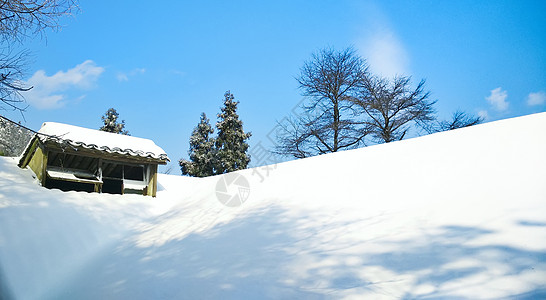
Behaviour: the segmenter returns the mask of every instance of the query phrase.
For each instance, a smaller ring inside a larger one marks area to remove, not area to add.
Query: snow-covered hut
[[[165,151],[158,146],[151,140],[52,122],[45,122],[37,133],[28,144],[19,162],[19,167],[32,169],[43,186],[49,188],[56,188],[66,191],[70,190],[122,194],[133,193],[156,197],[157,185],[157,169],[159,164],[166,164],[169,159]]]

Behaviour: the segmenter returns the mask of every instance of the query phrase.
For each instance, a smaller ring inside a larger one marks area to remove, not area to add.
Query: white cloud
[[[62,107],[65,103],[67,99],[66,92],[70,90],[90,89],[95,83],[100,75],[104,72],[104,68],[98,66],[91,60],[87,60],[73,68],[66,71],[59,71],[51,76],[47,76],[44,70],[36,71],[29,79],[26,84],[33,87],[30,91],[22,93],[28,103],[37,108],[42,109],[52,109]],[[76,98],[82,99],[81,95]]]
[[[546,103],[546,92],[542,91],[541,91],[534,93],[530,93],[527,98],[527,104],[530,106],[542,105],[542,104]]]
[[[500,111],[504,111],[508,109],[509,103],[505,100],[508,96],[506,91],[501,89],[501,87],[499,87],[492,90],[490,96],[486,97],[486,99],[496,110]]]
[[[403,45],[393,32],[387,29],[383,29],[375,32],[362,42],[359,47],[362,54],[367,60],[372,72],[383,76],[390,77],[397,75],[409,75],[409,56]]]
[[[147,71],[146,70],[145,68],[136,68],[128,72],[118,72],[116,76],[117,80],[121,82],[124,82],[129,81],[129,77],[131,77],[139,74],[143,74]]]

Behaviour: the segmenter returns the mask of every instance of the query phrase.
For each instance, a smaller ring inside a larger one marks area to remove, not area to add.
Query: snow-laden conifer
[[[98,130],[114,133],[129,135],[129,131],[125,130],[125,120],[121,120],[121,122],[118,122],[119,114],[114,108],[110,108],[105,114],[105,115],[101,117],[102,122],[103,120],[103,126]]]
[[[184,175],[188,175],[196,177],[204,177],[214,175],[214,140],[210,135],[214,132],[205,113],[202,112],[199,124],[195,127],[190,138],[190,148],[188,152],[190,160],[180,159],[179,164]]]
[[[250,161],[250,156],[246,153],[249,146],[246,141],[251,136],[251,132],[245,133],[243,129],[243,123],[236,112],[239,101],[234,101],[234,96],[228,90],[224,95],[224,106],[218,116],[219,120],[216,125],[218,133],[215,143],[217,163],[215,164],[216,174],[221,174],[243,169],[247,168]]]

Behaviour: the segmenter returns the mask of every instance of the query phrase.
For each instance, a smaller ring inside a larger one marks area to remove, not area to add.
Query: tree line
[[[434,106],[436,101],[432,100],[423,80],[414,85],[410,76],[382,77],[371,73],[365,60],[350,48],[339,51],[326,47],[312,55],[311,59],[305,62],[297,79],[301,93],[307,99],[300,107],[302,113],[277,123],[277,142],[273,152],[285,156],[301,158],[355,148],[378,143],[387,143],[403,139],[415,133],[429,133],[460,128],[481,123],[483,119],[461,111],[456,111],[449,120],[437,120]],[[13,45],[22,43],[27,39],[38,35],[43,37],[47,29],[59,29],[59,18],[78,12],[77,0],[25,0],[0,1],[0,110],[12,109],[23,112],[26,107],[21,93],[33,88],[24,84],[23,77],[28,51],[13,52]],[[246,168],[250,160],[247,141],[251,134],[243,132],[243,124],[236,112],[238,102],[234,101],[233,95],[228,91],[224,96],[224,105],[216,123],[217,137],[210,136],[215,132],[204,112],[197,127],[193,130],[190,142],[189,161],[182,159],[178,162],[183,174],[194,176],[206,176],[224,173]],[[100,130],[128,135],[124,120],[119,121],[117,111],[111,107],[102,118],[103,124]],[[19,131],[7,127],[7,123],[3,121],[0,125],[4,137],[16,137]],[[20,152],[21,145],[8,149],[8,138],[2,138],[4,154]]]
[[[475,125],[482,122],[482,118],[460,111],[454,113],[451,120],[438,120],[435,115],[435,100],[430,100],[430,92],[425,89],[425,79],[413,86],[410,76],[396,76],[391,79],[372,74],[365,60],[350,48],[339,51],[327,47],[314,54],[311,59],[305,62],[297,79],[301,91],[306,100],[300,107],[302,113],[277,123],[277,143],[273,151],[280,155],[301,158],[365,146],[369,144],[386,143],[404,139],[411,131],[431,133]]]
[[[311,59],[305,62],[296,80],[306,101],[299,107],[302,113],[285,119],[277,124],[276,136],[277,142],[272,152],[284,156],[302,158],[365,146],[370,144],[387,143],[404,139],[409,136],[412,131],[430,133],[455,129],[479,124],[484,120],[480,117],[471,115],[463,111],[456,111],[449,120],[438,120],[434,106],[437,101],[430,99],[431,93],[425,89],[425,79],[413,85],[410,76],[396,76],[392,79],[372,74],[365,60],[350,48],[339,51],[327,47],[312,55]],[[233,96],[228,90],[225,95],[224,107],[217,123],[218,138],[211,138],[214,131],[206,115],[202,114],[199,124],[195,127],[190,138],[189,160],[182,159],[178,162],[184,175],[202,177],[225,173],[246,168],[251,159],[247,154],[249,133],[245,133],[236,111],[238,101],[233,103]]]

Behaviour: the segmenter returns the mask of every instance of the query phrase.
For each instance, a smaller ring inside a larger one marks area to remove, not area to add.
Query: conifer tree
[[[214,139],[209,136],[214,132],[205,113],[202,113],[199,124],[195,127],[190,138],[190,148],[188,152],[190,161],[184,159],[180,159],[179,164],[184,175],[188,175],[196,177],[204,177],[214,175]]]
[[[119,122],[118,124],[118,119],[119,115],[115,109],[113,108],[109,108],[111,109],[108,109],[104,116],[101,117],[101,121],[102,120],[104,124],[99,130],[108,132],[121,134],[126,135],[130,135],[128,131],[124,129],[125,127],[125,120],[121,120],[120,124]]]
[[[228,91],[224,95],[224,106],[218,116],[219,120],[216,125],[218,131],[218,135],[215,142],[216,154],[215,174],[221,174],[243,169],[247,167],[250,161],[250,156],[246,153],[249,146],[246,141],[251,136],[251,132],[245,133],[243,129],[243,124],[236,112],[238,103],[234,98],[233,94]]]

